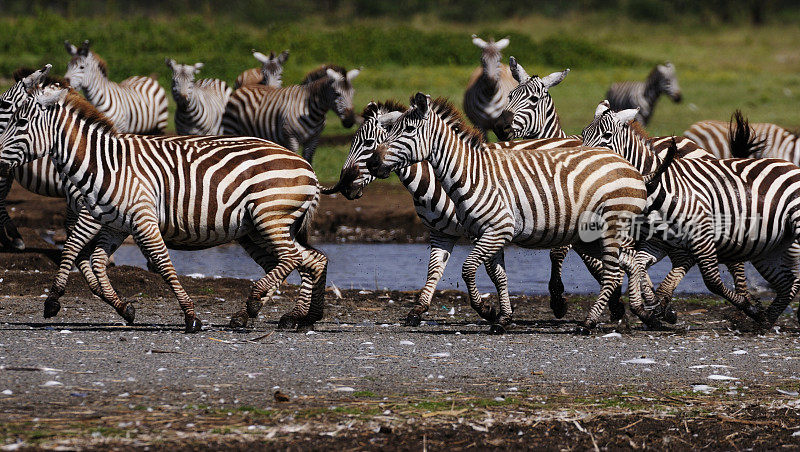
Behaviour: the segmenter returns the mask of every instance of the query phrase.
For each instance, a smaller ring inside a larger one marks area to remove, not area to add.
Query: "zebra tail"
[[[677,153],[677,146],[675,138],[673,138],[667,150],[667,154],[661,161],[654,171],[644,177],[645,185],[648,195],[655,191],[662,175],[674,160]]]
[[[762,155],[763,151],[766,146],[766,140],[758,140],[749,125],[749,121],[743,116],[741,110],[737,109],[732,115],[729,127],[729,142],[732,156],[736,158],[752,158],[756,155]]]
[[[304,247],[311,248],[308,238],[310,228],[319,203],[320,195],[320,190],[317,191],[311,204],[308,209],[304,212],[302,217],[299,219],[300,225],[295,235],[296,240]]]

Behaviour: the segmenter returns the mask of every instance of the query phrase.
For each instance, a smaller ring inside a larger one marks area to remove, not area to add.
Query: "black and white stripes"
[[[207,79],[195,80],[195,76],[203,66],[203,62],[192,65],[177,64],[173,59],[167,59],[165,64],[172,69],[172,94],[177,106],[175,114],[175,126],[177,134],[186,135],[222,135],[222,119],[227,103],[232,91],[225,82],[217,79]]]
[[[473,71],[468,83],[463,102],[464,112],[473,124],[485,134],[489,130],[494,130],[496,122],[506,105],[509,92],[517,85],[506,66],[501,63],[501,51],[510,44],[507,38],[495,42],[491,39],[487,42],[472,34],[472,42],[482,50],[481,61],[481,66]]]
[[[618,110],[640,108],[635,120],[646,126],[653,113],[657,101],[661,94],[666,94],[675,102],[680,102],[682,97],[674,65],[669,62],[655,66],[644,82],[627,81],[612,84],[605,97],[610,103],[612,110]]]

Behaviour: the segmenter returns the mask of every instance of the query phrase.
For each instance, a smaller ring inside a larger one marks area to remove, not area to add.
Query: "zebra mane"
[[[646,140],[650,138],[649,134],[648,134],[643,125],[641,125],[638,121],[634,120],[629,123],[630,129],[635,135],[643,140]]]
[[[457,133],[459,137],[467,141],[471,147],[479,148],[485,144],[483,133],[466,123],[462,113],[446,98],[440,97],[435,99],[431,103],[431,109]]]
[[[106,77],[108,76],[107,64],[105,60],[96,53],[92,52],[92,55],[98,65],[98,67],[102,74]],[[78,58],[84,56],[79,54],[74,56],[71,61],[75,61]]]
[[[300,85],[306,85],[311,83],[319,79],[323,78],[327,76],[327,69],[331,69],[339,73],[345,78],[347,72],[345,68],[341,66],[333,64],[325,64],[313,70],[306,75]]]
[[[409,108],[394,99],[383,102],[373,102],[367,105],[363,111],[362,115],[365,119],[373,117],[383,113],[398,111],[400,112],[404,112]]]
[[[116,133],[116,130],[113,123],[104,115],[100,112],[86,99],[73,89],[70,88],[66,98],[65,105],[68,106],[77,113],[78,117],[84,120],[88,124],[97,124],[104,130],[111,133]]]
[[[14,81],[17,82],[37,71],[39,69],[35,69],[28,67],[18,67],[12,74]],[[62,77],[51,75],[46,75],[42,86],[46,86],[57,83],[63,86],[67,86]]]

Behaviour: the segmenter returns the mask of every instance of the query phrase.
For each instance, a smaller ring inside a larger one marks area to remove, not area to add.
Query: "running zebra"
[[[669,62],[655,66],[644,82],[627,81],[612,84],[605,97],[610,103],[613,110],[640,108],[635,120],[646,126],[652,115],[656,104],[661,94],[666,94],[676,103],[680,102],[682,97],[674,65]]]
[[[350,70],[344,75],[334,69],[326,68],[324,76],[304,84],[275,89],[260,85],[245,86],[235,91],[229,100],[223,119],[223,131],[227,135],[254,136],[272,141],[296,152],[302,151],[303,157],[310,163],[313,159],[320,135],[325,126],[327,110],[332,110],[338,115],[344,127],[349,128],[354,125],[353,98],[354,92],[352,81],[359,73],[358,69]]]
[[[474,240],[475,246],[465,261],[462,270],[471,305],[483,317],[493,322],[493,331],[502,331],[512,318],[502,247],[511,242],[528,248],[550,248],[572,244],[603,262],[602,288],[599,296],[582,326],[587,331],[595,326],[611,295],[622,282],[621,266],[630,276],[631,307],[643,320],[647,319],[639,292],[641,272],[634,269],[632,242],[624,223],[640,215],[646,205],[647,189],[643,176],[624,159],[606,150],[581,147],[511,152],[504,148],[492,149],[487,147],[480,132],[465,125],[452,105],[418,93],[413,99],[413,106],[395,122],[387,138],[366,162],[372,175],[384,178],[392,171],[427,159],[435,176],[454,205],[458,222]],[[494,319],[491,309],[483,301],[475,283],[476,269],[484,264],[500,296],[500,314]],[[586,234],[579,235],[579,227],[589,225]]]
[[[725,298],[762,325],[774,323],[794,296],[794,255],[790,251],[792,244],[800,238],[800,168],[781,159],[717,159],[708,154],[700,158],[681,158],[667,168],[659,186],[649,197],[649,210],[659,213],[655,239],[647,240],[636,258],[643,269],[673,250],[683,251],[683,257],[672,265],[680,268],[680,277],[697,262],[709,291]],[[624,157],[641,171],[646,172],[656,165],[657,157],[646,137],[637,126],[631,124],[637,113],[636,108],[613,113],[607,103],[600,103],[591,124],[584,129],[585,144],[610,148]],[[751,305],[748,297],[727,288],[720,278],[718,262],[740,262],[750,261],[778,294],[765,316],[759,304]]]
[[[495,42],[491,39],[487,42],[473,34],[472,42],[482,50],[481,61],[481,67],[475,69],[471,75],[464,96],[463,105],[464,111],[472,123],[486,136],[488,130],[494,130],[496,122],[506,105],[509,92],[517,85],[506,66],[501,63],[502,56],[501,51],[509,45],[509,40],[505,38]]]
[[[69,192],[69,198],[79,197],[91,219],[89,226],[102,224],[91,254],[91,263],[111,304],[123,315],[128,305],[115,294],[105,272],[108,258],[130,234],[175,293],[185,316],[186,332],[194,332],[202,328],[192,301],[181,286],[167,251],[167,246],[178,249],[201,249],[237,240],[268,274],[254,283],[245,308],[232,317],[231,326],[243,326],[259,312],[264,298],[268,300],[289,273],[297,268],[305,283],[295,308],[281,319],[281,325],[310,326],[322,317],[327,257],[307,244],[307,231],[319,197],[319,185],[311,166],[295,154],[273,143],[254,138],[191,136],[156,137],[114,133],[113,124],[74,91],[55,87],[47,87],[37,92],[20,106],[0,139],[0,174],[5,175],[23,163],[42,157],[49,152],[57,169],[79,193]],[[86,223],[79,221],[72,236],[80,236]]]
[[[151,77],[135,76],[116,83],[108,79],[107,64],[101,57],[89,49],[89,43],[87,39],[79,49],[65,40],[65,48],[72,57],[67,66],[67,71],[64,78],[74,90],[82,90],[87,100],[112,122],[120,133],[155,134],[163,134],[168,122],[168,104],[165,90]]]
[[[800,165],[800,135],[771,123],[759,123],[749,124],[738,110],[733,116],[730,123],[719,121],[708,120],[695,123],[687,130],[683,134],[714,155],[719,158],[746,157],[739,155],[733,155],[730,143],[731,134],[736,130],[743,130],[750,128],[754,140],[759,144],[751,157],[756,158],[778,158]]]
[[[236,78],[234,88],[238,89],[243,86],[255,84],[260,84],[279,89],[282,85],[282,80],[283,66],[288,59],[289,55],[289,50],[285,50],[276,56],[272,51],[269,56],[255,50],[252,50],[253,57],[262,64],[261,68],[251,68],[243,72]]]
[[[222,135],[222,117],[228,100],[232,91],[225,82],[217,79],[207,79],[195,80],[195,76],[203,66],[203,62],[190,65],[179,64],[168,58],[165,63],[172,69],[172,94],[176,104],[175,121],[176,133],[183,135]]]
[[[395,171],[401,182],[411,194],[417,214],[429,230],[431,247],[426,282],[415,305],[404,320],[407,327],[420,325],[422,314],[428,311],[435,289],[442,276],[455,244],[458,239],[467,235],[457,220],[454,205],[434,176],[432,168],[426,160]],[[367,169],[366,162],[378,145],[386,138],[388,130],[397,118],[408,108],[398,103],[391,101],[384,103],[369,103],[363,113],[364,121],[354,136],[349,154],[343,166],[339,180],[333,188],[321,190],[326,194],[340,192],[349,200],[360,198],[364,189],[374,178]],[[577,146],[581,144],[580,140],[568,139],[522,141],[509,143],[487,143],[487,147],[498,150],[502,145],[514,152],[529,149],[545,150],[560,147]],[[551,279],[551,293],[560,283],[561,291],[551,297],[551,307],[557,319],[565,316],[567,307],[561,295],[563,291],[559,268],[551,273],[552,278],[558,278],[558,282]],[[600,278],[600,273],[594,272],[595,277]],[[454,117],[444,118],[451,121]]]
[[[549,89],[561,83],[571,70],[567,68],[560,72],[555,72],[542,78],[535,76],[529,76],[522,65],[512,56],[509,61],[510,72],[518,84],[509,94],[507,104],[503,110],[497,123],[496,132],[502,139],[524,139],[558,137],[562,138],[567,136],[561,127],[560,120],[552,99],[549,93]]]

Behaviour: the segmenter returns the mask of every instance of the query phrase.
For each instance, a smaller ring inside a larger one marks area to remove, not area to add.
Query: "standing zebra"
[[[646,126],[652,115],[656,104],[661,94],[666,94],[676,103],[680,102],[682,97],[674,65],[669,62],[655,66],[644,82],[625,81],[612,84],[607,93],[606,97],[610,103],[613,110],[640,108],[635,120]]]
[[[719,121],[707,120],[694,123],[683,135],[691,139],[714,155],[719,158],[744,157],[732,155],[730,137],[736,122],[739,130],[751,128],[753,139],[760,144],[752,157],[757,158],[778,158],[800,165],[800,136],[796,133],[770,123],[758,123],[750,124],[745,121],[740,112],[736,112],[730,123]]]
[[[87,100],[113,123],[119,133],[155,134],[162,134],[166,128],[168,120],[168,104],[165,91],[156,80],[149,77],[135,76],[116,83],[108,79],[107,66],[105,61],[89,49],[89,42],[87,39],[79,49],[65,40],[65,48],[72,57],[67,66],[67,71],[64,78],[74,90],[82,90]]]
[[[482,317],[487,318],[491,312],[482,300],[474,280],[477,267],[484,264],[500,296],[500,313],[493,326],[497,331],[510,322],[512,317],[502,248],[510,242],[529,248],[550,248],[572,244],[597,258],[603,258],[602,290],[583,325],[587,331],[595,326],[611,295],[622,282],[621,265],[630,275],[631,308],[644,320],[649,320],[639,296],[640,276],[631,257],[633,242],[624,223],[638,217],[645,207],[647,190],[643,176],[625,160],[609,151],[583,147],[511,152],[503,148],[491,149],[486,146],[480,133],[457,120],[449,121],[444,119],[460,116],[451,105],[418,93],[413,99],[413,107],[397,120],[386,139],[367,161],[368,170],[377,177],[387,178],[390,171],[428,159],[438,181],[454,204],[458,221],[474,240],[475,245],[461,268],[471,305]],[[579,236],[579,230],[584,228],[599,233]],[[589,243],[580,240],[587,237]]]
[[[426,281],[418,300],[405,319],[405,325],[416,326],[420,324],[422,314],[428,311],[435,289],[443,273],[457,240],[467,235],[465,230],[459,224],[453,203],[435,177],[431,166],[426,160],[394,171],[412,196],[417,214],[429,230],[431,247]],[[350,151],[342,169],[340,179],[334,187],[322,191],[327,194],[339,191],[350,200],[360,198],[364,189],[374,178],[367,169],[366,162],[378,145],[386,138],[388,129],[407,107],[390,101],[383,104],[370,103],[363,112],[364,122],[355,133]],[[514,152],[529,149],[547,150],[558,147],[577,146],[581,144],[580,140],[570,139],[552,139],[524,141],[509,143],[486,143],[487,148],[499,149],[503,146]],[[556,317],[561,319],[566,313],[566,305],[559,295],[551,297],[551,307]],[[551,288],[560,284],[560,271],[550,273],[558,282],[551,280]],[[449,117],[445,120],[452,121],[457,117]],[[496,317],[493,311],[488,317]],[[599,273],[595,273],[596,278],[600,278]]]
[[[257,51],[252,50],[253,57],[257,59],[262,64],[261,68],[251,68],[243,72],[236,78],[234,88],[238,89],[243,86],[255,84],[260,84],[279,89],[282,85],[282,80],[283,66],[288,59],[289,55],[289,50],[285,50],[276,56],[272,51],[269,56]]]
[[[464,111],[469,119],[486,137],[487,130],[494,130],[496,121],[505,107],[509,93],[516,85],[507,66],[501,63],[501,50],[508,46],[509,41],[506,37],[495,43],[492,39],[487,42],[473,34],[472,42],[482,50],[481,61],[481,67],[475,69],[471,75],[464,96],[463,105]]]
[[[308,162],[312,162],[320,135],[325,125],[327,110],[334,110],[345,128],[351,128],[355,121],[352,102],[354,93],[352,81],[359,73],[358,69],[349,70],[344,76],[338,71],[328,68],[325,72],[325,76],[304,84],[275,89],[260,85],[245,86],[235,91],[229,100],[223,119],[223,128],[226,135],[254,136],[270,140],[296,152],[302,151],[303,156]]]
[[[169,58],[165,62],[172,70],[172,94],[177,106],[175,114],[175,125],[177,133],[183,135],[222,135],[222,118],[228,100],[232,91],[225,82],[217,79],[207,79],[195,80],[195,76],[203,66],[203,62],[192,65],[182,65]]]
[[[800,238],[800,168],[781,159],[716,159],[708,153],[705,158],[681,158],[667,168],[659,186],[649,197],[649,210],[660,213],[659,227],[665,228],[642,246],[636,258],[643,269],[673,249],[682,251],[683,259],[672,264],[680,268],[679,277],[697,262],[708,290],[725,298],[758,322],[774,323],[789,303],[794,293],[793,254],[789,251],[792,244]],[[637,114],[635,109],[612,112],[606,103],[600,103],[591,124],[584,129],[585,144],[608,147],[623,156],[641,171],[646,172],[654,166],[657,158],[645,139],[631,123]],[[777,292],[777,297],[767,311],[766,320],[760,305],[751,305],[748,296],[727,289],[720,278],[718,264],[720,262],[752,262],[757,270]]]
[[[92,265],[118,311],[125,311],[125,304],[114,292],[104,271],[109,257],[129,233],[175,292],[184,314],[187,332],[199,331],[202,322],[196,317],[193,303],[181,286],[166,248],[201,249],[237,240],[268,274],[254,283],[246,307],[232,316],[231,325],[242,326],[257,314],[264,298],[269,299],[291,270],[298,269],[311,290],[302,290],[296,308],[281,319],[281,323],[309,326],[322,317],[327,257],[307,244],[307,230],[319,197],[319,186],[311,166],[295,154],[273,143],[254,138],[189,136],[153,137],[114,133],[113,125],[74,91],[48,86],[23,103],[0,138],[0,174],[6,175],[15,167],[50,153],[54,164],[70,185],[80,193],[69,192],[70,199],[78,196],[93,220],[103,225],[91,254]],[[73,235],[79,235],[85,223],[78,221]]]

